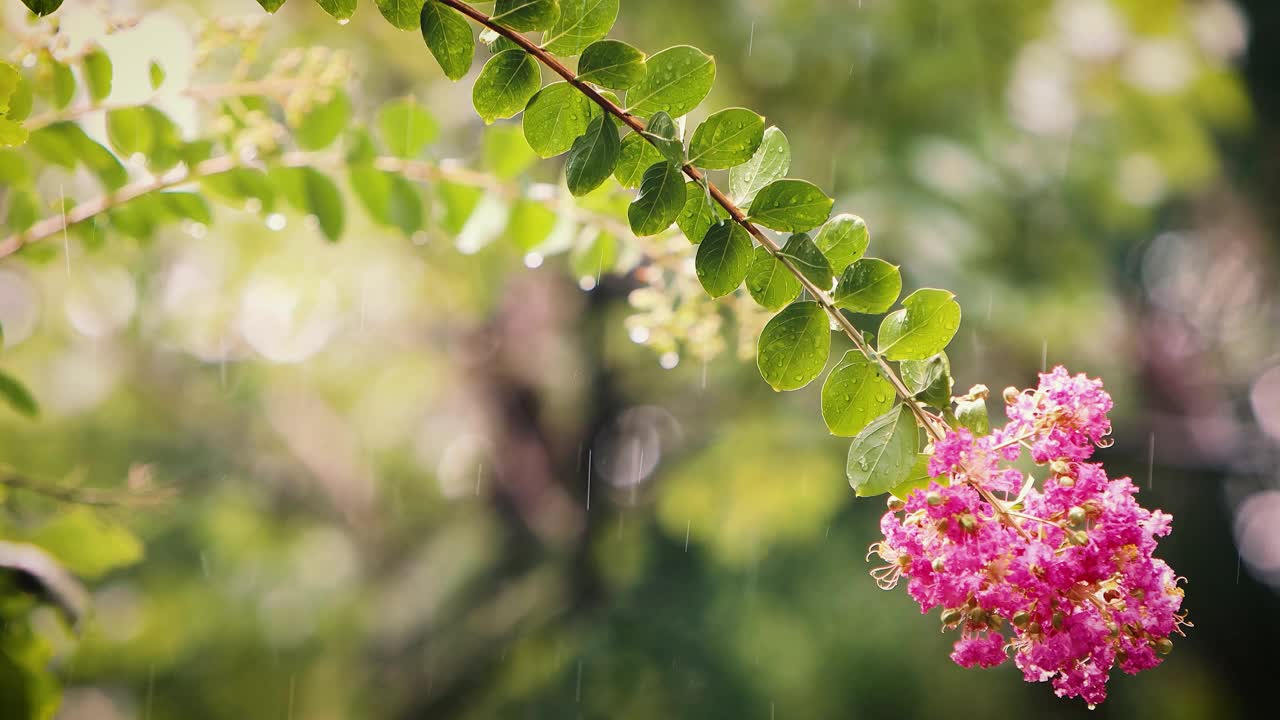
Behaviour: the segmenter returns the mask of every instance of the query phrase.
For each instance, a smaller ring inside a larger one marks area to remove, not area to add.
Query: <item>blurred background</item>
[[[342,241],[332,245],[299,213],[216,209],[216,221],[171,223],[145,242],[110,235],[96,246],[76,235],[0,261],[1,362],[42,404],[35,421],[0,407],[0,460],[19,474],[87,492],[149,483],[174,495],[166,502],[92,508],[0,487],[0,538],[37,541],[86,582],[92,610],[74,633],[48,609],[34,613],[35,636],[64,690],[57,718],[771,718],[992,716],[1079,717],[1090,712],[1013,669],[962,670],[948,660],[952,639],[902,591],[879,592],[862,557],[877,538],[881,499],[855,500],[842,471],[849,440],[829,437],[818,416],[818,385],[777,395],[759,377],[752,355],[762,316],[741,299],[702,300],[682,237],[640,241],[621,233],[567,253],[553,240],[520,241],[508,198],[492,190],[457,218],[453,204],[423,195],[436,224],[406,235],[350,212]],[[1055,363],[1104,379],[1116,402],[1114,446],[1099,453],[1111,472],[1134,477],[1143,504],[1173,513],[1175,530],[1158,552],[1184,577],[1193,629],[1158,670],[1114,678],[1097,718],[1269,717],[1280,636],[1280,240],[1280,45],[1280,6],[1269,0],[627,0],[612,35],[650,51],[687,42],[717,57],[717,86],[691,120],[732,104],[752,107],[789,134],[795,176],[814,180],[872,228],[871,254],[902,264],[905,286],[954,290],[966,314],[949,354],[958,386],[1024,387]],[[470,107],[470,80],[449,84],[414,33],[395,30],[367,0],[345,28],[302,0],[257,25],[253,55],[232,40],[203,58],[196,28],[240,15],[264,18],[255,1],[68,3],[61,22],[102,13],[142,19],[103,42],[121,78],[126,55],[143,46],[168,73],[161,85],[213,83],[242,63],[254,71],[288,48],[328,48],[345,58],[338,77],[361,123],[385,103],[411,94],[437,118],[440,136],[420,155],[483,168],[524,193],[553,192],[561,162],[524,163],[493,140],[517,131],[518,118],[485,132]],[[29,55],[31,26],[8,0],[0,54],[18,65]],[[88,181],[53,166],[38,172],[32,190],[46,208]],[[200,106],[176,98],[165,109],[189,139],[214,122]]]

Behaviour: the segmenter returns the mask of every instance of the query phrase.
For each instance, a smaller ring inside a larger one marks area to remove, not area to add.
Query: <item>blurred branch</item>
[[[63,213],[39,220],[26,230],[0,239],[0,259],[12,255],[26,245],[53,237],[72,226],[108,212],[142,196],[168,190],[240,167],[253,167],[261,164],[226,155],[201,162],[193,168],[180,166],[164,173],[140,180],[100,197],[82,203]],[[463,167],[458,161],[447,160],[437,163],[393,157],[378,157],[372,163],[378,169],[399,174],[412,182],[427,183],[441,180],[484,189],[510,198],[530,196],[520,185],[502,182],[490,175]],[[344,164],[341,156],[295,151],[280,156],[280,164],[289,167],[338,167]],[[631,231],[610,216],[575,207],[575,212],[585,223],[625,237]],[[531,198],[558,212],[562,210],[558,190],[545,197]]]
[[[0,468],[0,487],[37,494],[59,502],[99,507],[145,507],[161,505],[171,500],[177,493],[171,488],[156,488],[152,486],[150,472],[147,466],[135,466],[130,470],[127,488],[123,490],[86,488],[58,485],[32,479],[9,468]]]

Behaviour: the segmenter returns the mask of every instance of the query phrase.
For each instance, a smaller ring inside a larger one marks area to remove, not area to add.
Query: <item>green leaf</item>
[[[911,412],[906,405],[900,405],[874,420],[855,436],[850,448],[846,469],[848,478],[857,496],[871,496],[884,493],[908,480],[917,455],[919,439],[917,426]]]
[[[13,232],[21,232],[27,230],[36,222],[40,213],[39,202],[33,192],[15,188],[8,191],[6,200],[8,204],[8,211],[6,222],[9,230]]]
[[[256,201],[257,211],[266,213],[273,209],[275,193],[265,173],[252,168],[236,168],[231,170],[204,178],[201,184],[208,190],[226,199],[245,202],[247,207],[250,200]]]
[[[295,136],[298,146],[305,150],[313,151],[322,149],[332,144],[347,127],[350,120],[351,108],[347,95],[341,91],[337,91],[326,101],[317,103],[304,115],[295,131]]]
[[[918,453],[904,481],[890,489],[891,494],[900,499],[905,500],[915,490],[925,488],[933,481],[943,485],[947,484],[945,477],[934,479],[929,476],[928,465],[932,454]]]
[[[833,300],[838,307],[859,313],[878,314],[887,311],[897,299],[901,291],[901,277],[898,267],[878,258],[863,258],[844,269],[835,290]]]
[[[378,112],[377,120],[379,139],[391,154],[406,158],[418,157],[425,146],[436,140],[439,134],[439,125],[435,118],[421,105],[410,98],[405,98],[385,104]]]
[[[475,41],[470,24],[462,15],[455,10],[433,0],[425,5],[421,3],[420,28],[425,42],[447,77],[451,80],[458,81],[468,73],[473,61],[475,50]]]
[[[916,397],[927,404],[939,409],[949,409],[951,401],[953,381],[950,374],[949,360],[944,352],[924,360],[905,360],[900,363],[900,372],[907,389]]]
[[[163,84],[166,74],[162,66],[157,62],[153,60],[149,64],[148,70],[151,89],[156,90]]]
[[[62,63],[50,59],[48,63],[51,67],[52,75],[52,95],[51,100],[55,108],[60,110],[66,108],[74,97],[76,86],[75,77],[70,67]]]
[[[608,39],[593,43],[583,50],[578,65],[578,78],[600,86],[617,90],[627,90],[644,80],[647,74],[646,56],[642,51],[622,41]]]
[[[522,120],[524,136],[530,147],[542,158],[553,157],[569,150],[576,139],[585,133],[592,120],[602,112],[596,104],[567,82],[556,82],[540,89],[526,107]]]
[[[180,159],[177,149],[181,143],[180,133],[172,121],[159,110],[151,106],[139,106],[109,111],[106,117],[108,138],[111,144],[121,156],[127,157],[136,154],[144,155],[152,169],[163,170],[175,166]]]
[[[372,219],[380,225],[399,229],[407,238],[422,227],[423,214],[422,201],[417,188],[400,174],[382,171],[368,165],[357,165],[350,169],[351,188]]]
[[[357,5],[357,0],[316,0],[317,4],[329,14],[336,19],[341,20],[348,20],[353,14]]]
[[[506,235],[521,251],[526,253],[535,249],[547,239],[556,226],[557,214],[543,203],[523,198],[514,203],[507,224]]]
[[[567,158],[566,167],[566,181],[571,194],[580,197],[594,190],[612,175],[617,163],[620,152],[620,143],[617,127],[611,116],[601,114],[591,121],[586,133],[575,140]]]
[[[74,507],[59,515],[36,530],[28,539],[58,559],[67,569],[84,578],[96,579],[113,570],[134,564],[143,558],[144,550],[142,542],[122,525],[107,519],[87,507]]]
[[[862,257],[871,241],[865,221],[858,216],[846,213],[835,216],[826,222],[819,232],[815,240],[818,247],[828,259],[834,272],[839,273]]]
[[[752,260],[752,240],[747,231],[736,222],[724,220],[711,227],[698,247],[695,260],[696,274],[704,289],[711,297],[716,298],[730,294],[743,282]]]
[[[622,141],[618,165],[615,169],[614,176],[624,188],[633,189],[640,186],[645,171],[654,165],[664,161],[663,157],[654,146],[639,134],[633,133],[626,136]]]
[[[631,229],[639,236],[654,235],[664,231],[674,222],[685,204],[686,194],[681,171],[668,162],[659,162],[647,169],[643,176],[638,195],[628,208],[628,218]]]
[[[762,376],[776,391],[793,390],[803,387],[819,376],[826,364],[831,344],[829,318],[817,302],[803,301],[792,304],[768,321],[761,334],[758,342],[757,363]]]
[[[540,72],[536,61],[521,50],[506,50],[491,57],[482,69],[473,88],[473,103],[477,111],[487,125],[500,118],[512,117],[523,110],[540,86]]]
[[[35,418],[39,412],[38,403],[22,383],[0,369],[0,396],[10,408],[29,418]]]
[[[605,37],[612,28],[617,17],[620,4],[619,0],[559,0],[560,10],[558,18],[543,41],[542,47],[554,54],[566,57],[576,55],[595,42]]]
[[[679,117],[693,110],[709,93],[714,82],[716,71],[714,59],[696,48],[689,46],[676,46],[656,53],[648,59],[646,76],[627,92],[628,112],[644,117],[663,111],[674,117]]]
[[[284,4],[285,0],[256,0],[268,13],[273,13],[277,10]]]
[[[748,290],[754,300],[760,305],[768,310],[775,312],[792,302],[801,293],[802,285],[798,278],[765,248],[758,245],[754,250],[754,256],[745,279]]]
[[[555,24],[560,12],[559,0],[497,0],[491,18],[493,22],[518,31],[546,30]]]
[[[700,243],[712,226],[719,221],[728,217],[727,213],[712,199],[706,189],[697,183],[691,181],[686,184],[686,201],[676,220],[676,224],[689,241],[694,244]]]
[[[87,136],[80,126],[71,121],[62,121],[44,127],[32,134],[29,140],[33,149],[48,161],[70,169],[82,164],[100,178],[107,188],[113,190],[122,187],[127,180],[127,173],[117,158],[104,147]]]
[[[823,418],[832,435],[848,437],[855,436],[874,419],[888,411],[892,407],[895,395],[893,387],[885,377],[879,365],[856,350],[849,350],[828,376],[822,387],[821,404]]]
[[[383,16],[393,25],[402,30],[412,30],[418,27],[425,0],[376,0],[377,7]],[[435,0],[431,2],[435,5]]]
[[[710,169],[726,169],[747,162],[759,148],[763,140],[765,118],[746,108],[730,108],[712,114],[694,131],[689,148],[690,164]]]
[[[522,136],[520,128],[512,124],[502,124],[489,127],[483,136],[483,150],[484,168],[500,179],[509,180],[516,178],[537,161],[537,156],[528,146]]]
[[[937,289],[922,289],[914,292],[903,301],[904,308],[888,315],[882,321],[878,335],[879,352],[892,360],[923,359],[942,351],[958,331],[961,315],[960,307],[949,291]]]
[[[833,202],[822,190],[808,181],[792,179],[784,179],[771,182],[759,191],[750,206],[749,219],[756,223],[775,230],[794,232],[806,231],[823,223],[829,215]]]
[[[786,257],[813,283],[824,290],[831,288],[834,278],[829,264],[827,260],[808,235],[804,233],[798,233],[790,237],[782,248],[780,254]]]
[[[100,50],[95,50],[83,56],[82,67],[87,83],[89,95],[93,102],[100,102],[110,94],[112,86],[112,64],[106,53]]]
[[[22,0],[26,7],[39,16],[45,16],[50,14],[57,10],[61,5],[64,0]]]
[[[26,143],[29,137],[28,131],[21,125],[17,122],[5,117],[0,117],[0,147],[17,147]]]
[[[976,398],[971,400],[959,400],[956,405],[956,417],[960,426],[967,428],[976,436],[984,436],[990,433],[990,423],[985,398]]]
[[[665,112],[659,111],[649,120],[643,133],[644,137],[650,140],[660,154],[670,162],[676,165],[684,165],[684,147],[680,132],[671,116]]]
[[[330,242],[335,242],[340,238],[344,224],[344,208],[341,194],[333,181],[321,173],[309,167],[298,168],[275,168],[270,171],[269,177],[282,191],[285,197],[295,209],[316,217],[322,232]]]
[[[207,225],[212,223],[212,211],[206,200],[199,194],[192,192],[160,192],[155,195],[163,208],[174,217],[181,219],[187,219]]]
[[[445,210],[441,223],[444,230],[453,235],[459,234],[475,210],[484,195],[484,191],[476,187],[447,181],[438,183],[435,187],[439,198]]]

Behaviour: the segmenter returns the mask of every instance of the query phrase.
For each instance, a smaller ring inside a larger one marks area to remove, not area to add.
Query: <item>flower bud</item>
[[[1086,521],[1087,517],[1084,507],[1074,506],[1069,509],[1067,517],[1070,524],[1074,526],[1080,526]]]
[[[1005,388],[1003,392],[1003,398],[1006,405],[1013,404],[1016,400],[1020,393],[1017,388],[1011,386]]]
[[[1002,617],[998,615],[992,614],[988,620],[988,624],[992,630],[998,631],[1002,629],[1004,621]]]
[[[1074,487],[1075,481],[1072,477],[1068,476],[1063,476],[1058,478],[1058,483],[1060,487],[1067,488]]]
[[[887,502],[888,509],[892,512],[897,512],[903,510],[905,507],[905,502],[897,497],[890,496]]]
[[[902,553],[904,554],[899,555],[896,562],[900,565],[905,568],[910,566],[913,559],[911,555],[907,553]]]
[[[1069,475],[1070,471],[1070,464],[1065,460],[1059,459],[1051,462],[1050,467],[1051,471],[1056,475],[1061,476]]]
[[[1056,629],[1060,629],[1063,627],[1065,619],[1065,614],[1061,611],[1055,611],[1052,616],[1052,626]]]
[[[945,563],[943,558],[937,556],[932,562],[932,568],[935,573],[940,573],[944,572],[945,568]]]
[[[987,612],[981,607],[974,607],[969,612],[969,620],[973,623],[977,625],[983,624],[987,619]]]
[[[943,611],[940,618],[943,625],[948,626],[956,624],[961,618],[962,614],[961,610],[954,608],[950,608]]]
[[[1155,641],[1154,648],[1157,653],[1164,655],[1170,654],[1173,648],[1173,643],[1169,638],[1165,637],[1166,638],[1161,638]]]
[[[1016,627],[1024,628],[1031,622],[1031,615],[1026,611],[1017,611],[1012,618],[1012,622]]]
[[[939,533],[946,533],[949,528],[949,519],[944,517],[938,520],[935,524],[935,530]]]
[[[1071,543],[1078,546],[1082,546],[1087,545],[1089,541],[1088,534],[1084,531],[1077,530],[1069,533],[1069,538]]]
[[[967,531],[973,531],[977,528],[978,522],[977,518],[972,514],[966,512],[959,516],[960,523],[963,529]]]
[[[944,500],[941,494],[936,491],[931,491],[926,494],[926,501],[929,506],[933,507],[937,507],[943,504]]]

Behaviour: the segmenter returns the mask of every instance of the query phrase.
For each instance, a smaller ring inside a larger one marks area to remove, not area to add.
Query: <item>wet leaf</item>
[[[834,200],[826,195],[823,191],[808,181],[793,179],[784,179],[775,181],[762,188],[751,203],[749,217],[753,222],[775,230],[794,232],[802,232],[822,224],[827,219]]]
[[[748,269],[745,281],[749,292],[754,300],[763,307],[775,312],[795,300],[802,290],[802,285],[798,278],[765,248],[758,245],[754,250],[753,260]]]
[[[689,163],[706,169],[727,169],[746,162],[751,159],[762,143],[764,131],[764,118],[753,111],[743,108],[729,108],[712,114],[694,130],[689,147]]]
[[[530,147],[542,158],[549,158],[568,151],[576,139],[584,134],[592,120],[602,112],[596,104],[567,82],[558,82],[546,86],[539,90],[526,107],[522,120],[523,134]]]
[[[870,242],[870,236],[865,221],[856,215],[848,214],[840,214],[827,221],[822,227],[815,239],[815,243],[828,259],[834,273],[840,273],[863,256]]]
[[[575,196],[585,195],[598,187],[611,176],[617,164],[620,151],[620,142],[616,125],[611,116],[602,114],[591,121],[586,133],[573,142],[566,164],[566,179],[569,190]]]
[[[887,311],[897,299],[901,290],[901,276],[897,266],[877,258],[863,258],[855,262],[844,270],[835,289],[833,299],[838,307],[859,313],[878,314]]]
[[[475,41],[470,23],[457,11],[433,0],[422,6],[420,21],[420,30],[426,44],[445,74],[450,80],[457,81],[466,76],[472,66],[475,50]]]
[[[850,483],[858,496],[872,496],[884,493],[908,480],[916,460],[919,440],[917,426],[910,410],[901,404],[874,420],[855,436],[850,448],[846,469]]]
[[[823,385],[821,399],[822,416],[832,435],[850,437],[854,436],[874,419],[888,411],[892,406],[895,396],[893,387],[885,377],[879,365],[856,350],[848,350],[838,365],[830,372]]]
[[[827,363],[831,342],[828,315],[816,302],[804,301],[792,304],[768,321],[759,338],[757,352],[757,365],[764,379],[777,391],[801,389],[818,377]]]
[[[536,61],[521,50],[505,50],[492,56],[482,69],[473,88],[473,105],[487,125],[500,118],[512,117],[521,112],[540,87],[540,73]]]
[[[922,289],[914,292],[903,301],[904,308],[884,317],[878,334],[879,352],[892,360],[923,359],[942,351],[958,331],[961,315],[960,306],[955,302],[953,293],[939,289]]]
[[[628,44],[617,40],[601,40],[590,45],[583,50],[578,65],[578,75],[579,79],[604,87],[616,90],[627,90],[643,80],[647,73],[646,57],[644,53]]]
[[[654,164],[644,172],[638,195],[628,208],[628,218],[631,229],[639,236],[654,235],[667,229],[676,219],[683,208],[686,198],[686,192],[681,171],[666,161]]]
[[[560,9],[558,18],[543,39],[542,47],[554,54],[567,57],[583,53],[585,48],[607,36],[616,21],[620,4],[620,0],[559,0]]]
[[[695,108],[709,93],[714,82],[716,72],[714,59],[696,48],[689,46],[676,46],[659,52],[651,56],[646,63],[647,69],[645,77],[629,90],[627,95],[628,111],[642,117],[647,117],[661,111],[666,112],[674,118],[684,115]]]
[[[718,223],[710,228],[698,248],[695,259],[696,274],[703,287],[711,297],[718,298],[733,292],[743,281],[752,259],[752,241],[746,230],[738,223],[726,220]]]

